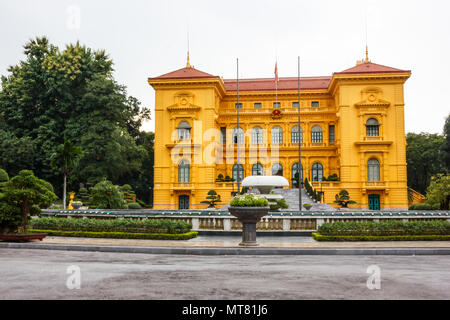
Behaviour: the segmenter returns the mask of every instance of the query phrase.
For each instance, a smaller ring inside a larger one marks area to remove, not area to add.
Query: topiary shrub
[[[25,233],[29,218],[33,216],[39,215],[41,211],[40,207],[49,206],[53,201],[57,199],[56,195],[48,189],[48,183],[45,181],[34,176],[32,170],[21,170],[19,174],[8,181],[2,184],[2,193],[0,193],[0,232],[6,233],[11,232]]]
[[[128,203],[128,209],[133,209],[137,210],[142,208],[140,204],[135,202],[131,202],[133,203]]]

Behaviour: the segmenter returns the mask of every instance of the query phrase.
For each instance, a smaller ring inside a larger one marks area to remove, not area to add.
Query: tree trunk
[[[66,186],[67,174],[64,174],[63,183],[63,209],[66,210],[66,194],[67,194],[66,190]]]

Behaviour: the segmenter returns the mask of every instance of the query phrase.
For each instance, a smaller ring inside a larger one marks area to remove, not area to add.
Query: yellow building
[[[359,62],[352,68],[323,77],[301,77],[301,126],[300,135],[298,128],[298,78],[279,78],[277,84],[274,79],[239,79],[239,127],[237,131],[237,81],[214,76],[191,67],[188,60],[187,67],[147,80],[155,91],[155,153],[154,176],[154,209],[204,208],[208,205],[199,203],[206,198],[208,191],[215,190],[221,197],[222,205],[228,203],[237,187],[237,183],[224,181],[227,176],[236,180],[251,175],[282,175],[290,181],[292,189],[297,185],[298,145],[301,138],[301,168],[302,182],[306,177],[319,192],[323,192],[325,202],[334,206],[335,197],[343,188],[348,191],[351,199],[358,203],[353,208],[387,209],[408,207],[406,163],[406,145],[404,121],[404,84],[412,72],[371,63],[366,56],[366,61]],[[237,165],[237,145],[241,166]],[[333,179],[332,175],[340,181],[323,181]]]

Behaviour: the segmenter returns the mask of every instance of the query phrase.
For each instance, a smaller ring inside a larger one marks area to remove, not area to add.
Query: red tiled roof
[[[153,80],[160,79],[164,80],[169,79],[180,79],[201,78],[217,78],[217,77],[207,73],[198,70],[192,67],[187,67],[189,68],[184,68],[156,77],[152,78],[148,78]]]
[[[366,62],[345,70],[344,71],[335,73],[336,74],[349,74],[370,73],[398,73],[411,72],[409,71],[403,70],[389,67],[377,64],[370,62]]]
[[[239,79],[239,91],[275,91],[276,87],[274,78],[264,78],[260,79]],[[327,89],[330,83],[331,77],[305,77],[300,79],[300,86],[301,90],[312,89]],[[278,90],[298,90],[298,78],[293,77],[291,78],[279,78],[278,86]],[[224,81],[225,89],[228,91],[237,91],[237,79],[226,79]]]

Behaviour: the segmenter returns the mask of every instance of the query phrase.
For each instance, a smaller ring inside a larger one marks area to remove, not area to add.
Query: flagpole
[[[299,145],[298,150],[298,175],[299,195],[299,211],[303,210],[302,209],[302,182],[300,178],[301,158],[301,128],[300,107],[300,56],[298,56],[298,141]]]
[[[239,102],[239,61],[237,57],[237,102],[236,106],[237,112],[237,193],[240,194],[240,172],[239,153],[239,145],[240,135],[239,116],[239,107],[240,109]]]

